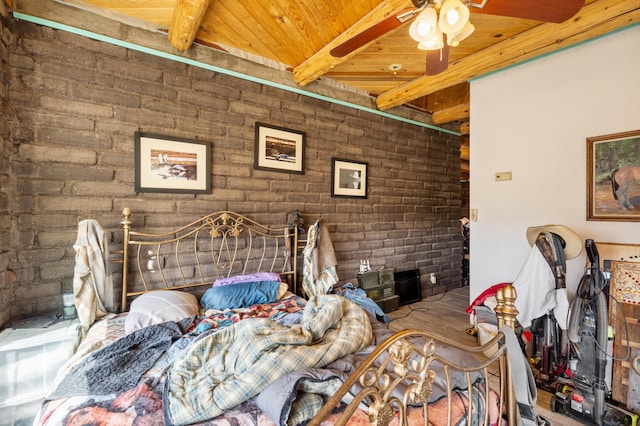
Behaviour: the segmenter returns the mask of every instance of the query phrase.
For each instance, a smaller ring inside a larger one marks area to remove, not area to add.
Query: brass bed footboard
[[[453,403],[455,398],[460,398],[452,388],[452,375],[462,374],[467,388],[482,393],[481,398],[485,403],[485,409],[479,424],[489,425],[497,420],[490,418],[489,401],[497,400],[497,413],[504,414],[510,425],[517,425],[517,405],[511,377],[509,360],[503,332],[499,331],[496,337],[483,346],[466,346],[431,333],[415,330],[404,330],[394,334],[375,349],[358,367],[311,421],[312,426],[321,424],[348,393],[352,399],[341,414],[335,421],[335,425],[345,425],[366,400],[368,421],[377,426],[388,425],[397,415],[400,425],[409,425],[409,406],[421,407],[422,419],[425,425],[429,424],[429,400],[432,394],[436,374],[431,367],[438,363],[442,366],[446,388],[446,425],[458,424],[463,421],[453,415]],[[516,293],[512,286],[508,286],[497,293],[498,305],[496,310],[499,326],[506,325],[513,329],[517,312],[514,305]],[[465,353],[463,365],[442,357],[437,351],[440,346],[457,348]],[[468,409],[464,423],[469,425],[473,424],[474,409]],[[484,385],[479,389],[473,386],[472,376],[483,378]],[[489,350],[496,351],[490,356],[482,355]],[[494,390],[495,399],[489,395]],[[414,416],[411,425],[416,421]]]

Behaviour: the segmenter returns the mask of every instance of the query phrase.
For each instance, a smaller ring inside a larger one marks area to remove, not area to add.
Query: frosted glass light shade
[[[470,13],[468,8],[459,0],[445,0],[441,7],[438,24],[441,31],[447,34],[455,33],[461,30],[468,22]]]
[[[411,25],[409,29],[410,36],[416,41],[420,43],[421,42],[429,40],[433,38],[438,30],[438,18],[436,10],[432,7],[427,7],[419,14]]]
[[[450,46],[455,47],[459,45],[459,43],[465,39],[473,33],[476,27],[468,21],[467,24],[459,31],[455,33],[448,35],[447,41]]]
[[[433,37],[431,39],[419,42],[418,48],[422,50],[436,50],[441,49],[444,45],[443,35],[441,31],[437,31],[436,35]]]

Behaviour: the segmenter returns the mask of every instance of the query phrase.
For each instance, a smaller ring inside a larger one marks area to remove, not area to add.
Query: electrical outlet
[[[437,282],[437,278],[435,273],[431,273],[430,276],[430,280],[431,284],[435,285]]]

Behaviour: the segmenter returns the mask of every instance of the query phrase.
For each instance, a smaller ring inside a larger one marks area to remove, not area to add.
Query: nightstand
[[[11,328],[7,328],[0,332],[0,426],[30,424],[37,413],[44,398],[50,391],[57,371],[74,353],[80,340],[79,320],[59,320],[55,317],[37,317],[11,324]]]

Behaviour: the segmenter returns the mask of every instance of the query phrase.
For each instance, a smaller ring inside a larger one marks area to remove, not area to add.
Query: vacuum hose
[[[570,313],[567,331],[567,336],[570,342],[577,344],[580,340],[580,327],[582,322],[582,318],[584,310],[584,304],[585,300],[577,295],[573,299],[570,305]],[[586,279],[583,277],[578,287],[578,295],[585,284]],[[577,355],[579,359],[583,359],[578,350]]]
[[[606,385],[605,380],[607,360],[606,350],[608,341],[608,322],[607,301],[604,293],[601,290],[597,296],[597,320],[596,324],[597,334],[597,343],[598,349],[596,355],[596,379],[594,385],[594,392],[595,400],[594,413],[595,419],[598,425],[602,425],[606,409],[605,401],[606,395]]]

